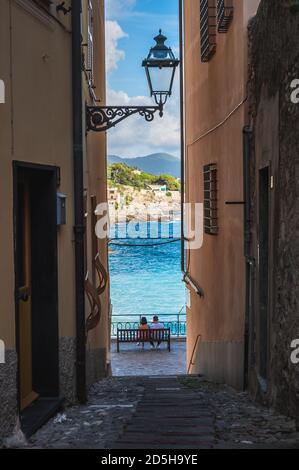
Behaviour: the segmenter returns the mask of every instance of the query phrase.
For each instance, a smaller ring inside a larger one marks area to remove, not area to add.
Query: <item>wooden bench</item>
[[[158,342],[162,343],[163,342],[168,342],[168,349],[170,353],[171,347],[170,343],[171,339],[170,328],[166,328],[164,329],[150,329],[146,330],[128,329],[117,329],[117,352],[120,353],[120,343],[142,343],[143,347],[145,343]]]

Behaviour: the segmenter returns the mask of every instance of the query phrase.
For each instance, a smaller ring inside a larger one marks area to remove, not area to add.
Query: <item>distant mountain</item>
[[[132,158],[123,158],[118,156],[112,155],[108,156],[108,162],[111,166],[111,164],[120,163],[124,163],[131,167],[135,167],[142,171],[153,174],[158,176],[165,173],[173,176],[179,179],[180,175],[180,160],[172,155],[165,153],[158,153],[142,157]]]

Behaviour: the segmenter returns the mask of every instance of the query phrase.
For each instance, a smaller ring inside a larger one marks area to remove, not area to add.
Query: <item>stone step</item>
[[[214,447],[213,443],[209,443],[205,444],[201,443],[200,445],[191,444],[185,445],[184,444],[178,445],[169,444],[166,446],[151,444],[144,444],[134,443],[136,444],[128,443],[116,443],[108,448],[113,450],[115,449],[128,450],[134,449],[139,450],[139,449],[152,450],[178,450],[182,449],[195,450],[206,450],[213,449]]]
[[[149,425],[153,423],[159,423],[159,426],[173,426],[184,427],[202,426],[200,425],[207,426],[212,426],[214,423],[214,419],[209,417],[207,418],[196,418],[191,420],[187,420],[184,418],[171,417],[166,424],[162,423],[161,424],[161,420],[154,420],[156,421],[145,419],[136,415],[133,419],[127,426],[134,425],[144,428],[144,423],[148,423]]]
[[[210,419],[214,422],[213,418],[208,415],[205,415],[198,412],[196,410],[192,411],[183,410],[179,413],[174,410],[173,409],[169,411],[165,410],[160,413],[153,411],[145,412],[145,410],[140,410],[140,409],[135,412],[135,416],[137,416],[146,420],[156,420],[160,421],[163,419],[174,419],[178,418],[189,419]]]
[[[178,404],[178,402],[175,402],[163,400],[156,400],[145,402],[142,399],[142,403],[139,402],[138,405],[143,407],[147,409],[161,408],[169,408],[173,407],[175,409],[179,409],[183,406],[188,408],[194,408],[202,410],[209,410],[209,406],[204,404],[201,402],[195,403],[192,401],[185,401],[183,405]]]
[[[214,423],[214,417],[207,402],[201,400],[197,393],[192,390],[188,389],[175,378],[157,380],[148,378],[143,381],[144,392],[129,423],[125,426],[123,434],[111,448],[116,449],[205,449],[213,448],[215,436]]]
[[[157,435],[156,433],[150,434],[142,434],[138,433],[134,434],[126,434],[118,440],[118,444],[133,444],[138,442],[139,445],[143,444],[164,445],[198,445],[208,445],[214,443],[214,435],[210,434],[198,436],[181,436],[177,435],[173,436],[161,435]]]
[[[179,404],[177,401],[172,402],[170,401],[164,402],[164,403],[159,401],[155,402],[154,401],[145,403],[142,401],[138,403],[138,407],[142,407],[146,409],[153,409],[157,407],[160,409],[164,409],[163,408],[167,409],[171,408],[175,410],[181,410],[182,408],[187,409],[198,409],[202,411],[207,410],[205,411],[209,411],[209,407],[201,403],[195,404],[192,402],[187,401],[187,402]]]
[[[197,428],[192,427],[186,428],[182,428],[176,427],[167,429],[167,427],[147,427],[143,428],[139,426],[132,425],[127,427],[125,431],[126,431],[126,435],[135,434],[140,433],[141,434],[145,432],[148,433],[154,433],[159,436],[192,436],[199,437],[203,434],[205,436],[212,433],[213,428],[210,426],[205,426],[207,427],[202,426]]]
[[[174,395],[169,392],[162,395],[163,394],[152,394],[143,396],[142,400],[144,403],[159,402],[170,402],[174,403],[178,405],[184,401],[190,403],[195,403],[201,406],[208,402],[205,400],[199,399],[197,396],[196,399],[193,395],[189,396],[183,395]],[[180,400],[180,402],[177,401]]]

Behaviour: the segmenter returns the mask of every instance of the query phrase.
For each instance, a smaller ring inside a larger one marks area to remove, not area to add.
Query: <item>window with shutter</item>
[[[200,22],[201,44],[201,58],[202,62],[208,62],[212,58],[216,51],[216,43],[217,23],[216,0],[200,0]]]
[[[216,164],[210,164],[205,166],[204,167],[204,227],[205,233],[212,235],[218,235],[218,209],[217,205],[218,201],[217,196],[217,168]]]
[[[221,33],[225,33],[227,32],[232,21],[233,20],[234,12],[233,0],[217,0],[217,12],[218,32]]]

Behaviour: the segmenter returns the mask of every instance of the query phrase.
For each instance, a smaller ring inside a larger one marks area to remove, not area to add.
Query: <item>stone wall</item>
[[[77,403],[76,365],[76,338],[68,338],[64,337],[60,338],[59,355],[60,385],[60,396],[66,399],[66,405],[73,405]],[[95,383],[107,376],[107,353],[106,348],[97,348],[95,349],[87,348],[86,353],[86,384],[88,389]]]
[[[60,391],[60,396],[65,398],[67,404],[74,404],[77,402],[76,383],[76,338],[64,337],[59,339],[59,369]]]
[[[291,102],[291,82],[295,79],[299,79],[299,13],[294,7],[295,2],[290,0],[262,0],[256,17],[252,20],[249,31],[250,41],[250,110],[252,119],[253,139],[251,170],[252,192],[252,255],[258,260],[257,248],[258,240],[258,170],[264,162],[260,160],[269,160],[272,182],[269,195],[271,215],[270,220],[270,284],[268,389],[264,394],[260,392],[253,363],[250,373],[250,387],[252,392],[284,413],[296,417],[299,424],[299,365],[291,364],[291,341],[299,337],[299,110],[299,105]],[[277,126],[271,124],[273,118],[270,111],[278,113]],[[255,298],[255,320],[258,321],[258,306]],[[258,261],[256,277],[258,281]],[[251,335],[256,335],[257,331],[252,331]],[[277,106],[272,105],[276,100]],[[251,340],[256,341],[256,336]]]
[[[107,368],[106,359],[107,353],[105,348],[99,348],[95,349],[87,350],[86,355],[86,378],[87,388],[88,388],[100,380],[107,376]]]
[[[7,436],[12,433],[17,422],[17,383],[16,385],[17,377],[17,356],[15,351],[9,350],[5,354],[5,364],[0,364],[0,443],[2,438]]]

